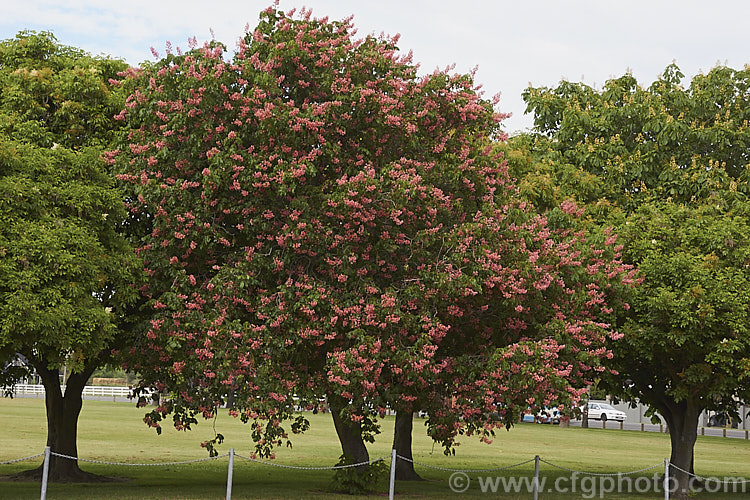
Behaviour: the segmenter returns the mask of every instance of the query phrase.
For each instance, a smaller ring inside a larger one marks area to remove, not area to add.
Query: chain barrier
[[[139,463],[112,462],[97,460],[85,459],[55,452],[50,452],[51,456],[67,459],[98,464],[120,466],[164,466],[193,464],[215,460],[230,456],[229,453],[212,457],[190,460],[170,462]],[[235,454],[234,456],[245,460],[263,465],[296,470],[336,470],[369,465],[387,460],[392,457],[381,457],[367,461],[351,464],[321,467],[311,466],[295,466],[275,463]],[[442,467],[422,463],[397,454],[396,458],[427,468],[448,472],[481,473],[501,471],[519,467],[535,461],[534,458],[512,465],[487,469],[461,469]],[[632,471],[612,473],[600,473],[577,470],[561,466],[540,458],[539,462],[564,471],[598,477],[613,477],[636,474],[665,466],[660,464]],[[716,478],[705,477],[689,472],[671,463],[669,466],[699,480],[722,482]],[[0,462],[0,465],[14,464],[44,456],[44,452],[31,456]],[[750,483],[750,479],[733,478],[733,480],[742,483]]]
[[[299,470],[335,470],[368,465],[384,461],[385,460],[391,457],[383,457],[363,462],[358,463],[324,467],[293,466],[264,461],[236,454],[234,456],[248,461],[265,465],[283,468]]]
[[[45,456],[43,452],[39,454],[30,456],[22,458],[6,461],[0,461],[0,465],[6,465],[21,462],[32,459]]]
[[[97,464],[120,466],[159,466],[184,465],[205,462],[219,459],[229,456],[229,453],[212,457],[182,461],[168,462],[136,463],[112,462],[80,458],[51,451],[50,455],[62,458]],[[259,464],[283,468],[302,470],[335,470],[363,466],[385,461],[391,457],[381,457],[360,463],[321,467],[303,466],[295,466],[275,463],[235,454],[236,457]],[[534,462],[534,458],[515,464],[496,468],[482,469],[459,469],[436,466],[420,462],[400,455],[395,455],[400,459],[427,468],[450,472],[480,473],[507,470]],[[637,470],[627,472],[609,473],[598,473],[571,469],[540,459],[540,462],[561,470],[594,476],[613,476],[637,474],[663,466],[660,464]],[[43,452],[39,454],[17,459],[1,462],[0,465],[12,464],[44,456]],[[675,465],[669,464],[673,467],[692,476],[704,480],[708,479],[683,470]]]
[[[407,458],[400,455],[395,455],[400,459],[418,465],[428,468],[445,471],[452,472],[463,472],[467,473],[469,472],[474,473],[489,472],[500,471],[509,469],[530,463],[536,460],[533,458],[528,460],[517,464],[497,468],[487,469],[457,469],[434,466],[418,462],[412,459]]]
[[[630,475],[639,473],[658,468],[663,467],[664,464],[659,464],[637,470],[627,472],[607,473],[600,473],[576,470],[557,465],[540,458],[540,462],[544,463],[552,467],[569,472],[582,474],[590,476],[594,476],[607,477],[607,476],[614,477],[624,475]]]
[[[670,462],[669,465],[670,469],[673,468],[678,470],[686,474],[702,481],[706,481],[725,482],[719,479],[720,478],[703,477],[685,470],[677,466]],[[750,483],[750,479],[745,479],[739,480],[733,477],[732,481],[742,484],[746,483]]]
[[[62,458],[97,464],[123,466],[160,466],[181,465],[190,464],[215,460],[229,456],[229,453],[217,456],[191,460],[171,462],[145,463],[133,463],[111,462],[80,458],[54,452],[50,452],[50,455]]]

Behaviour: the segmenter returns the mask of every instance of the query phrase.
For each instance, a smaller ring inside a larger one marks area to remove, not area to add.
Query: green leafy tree
[[[672,64],[656,82],[643,89],[630,74],[607,82],[601,92],[579,83],[563,82],[556,88],[529,88],[524,94],[529,111],[533,111],[539,136],[520,138],[533,161],[518,163],[518,172],[527,172],[528,194],[540,196],[568,195],[586,203],[588,217],[596,224],[615,227],[625,247],[624,260],[639,267],[643,283],[631,296],[629,312],[621,316],[618,325],[624,338],[611,344],[613,359],[607,364],[618,374],[604,374],[601,384],[615,397],[644,403],[668,421],[672,443],[671,463],[684,470],[693,472],[693,451],[699,414],[705,409],[725,409],[732,412],[747,398],[748,357],[747,306],[747,206],[750,165],[750,71],[718,67],[694,78],[688,88],[681,86],[682,73]],[[674,469],[682,497],[688,494],[688,475]],[[570,180],[592,175],[597,178],[592,191]],[[566,187],[545,188],[539,179],[549,174]]]
[[[111,351],[122,337],[119,323],[126,305],[136,297],[130,285],[138,268],[134,254],[120,232],[126,213],[121,195],[100,154],[116,126],[112,116],[122,102],[111,91],[108,80],[126,67],[122,62],[96,58],[75,49],[59,45],[51,34],[23,32],[13,39],[0,42],[0,242],[0,361],[3,365],[2,383],[9,393],[15,382],[35,371],[44,384],[48,434],[47,443],[53,452],[77,457],[77,425],[82,403],[82,390],[94,370],[111,360]],[[52,457],[50,475],[52,480],[84,480],[91,477],[79,469],[77,461]],[[60,379],[65,365],[68,373],[67,380]]]
[[[715,192],[741,192],[747,195],[750,158],[750,93],[750,71],[718,67],[706,74],[696,76],[686,89],[681,84],[683,75],[675,65],[669,65],[659,79],[647,88],[641,87],[633,76],[628,74],[608,81],[600,92],[581,83],[563,82],[556,88],[529,88],[524,93],[528,111],[533,112],[536,131],[553,140],[546,143],[547,155],[553,154],[556,163],[578,167],[601,178],[606,188],[605,196],[626,211],[635,210],[641,201],[654,198],[685,202],[705,199]]]
[[[606,386],[614,396],[632,401],[637,399],[646,403],[664,418],[669,428],[672,450],[670,462],[685,471],[693,471],[693,453],[700,413],[704,410],[725,411],[738,419],[737,406],[750,398],[750,226],[747,222],[747,212],[729,211],[720,203],[692,208],[672,203],[655,203],[642,206],[618,226],[618,232],[626,243],[625,259],[636,264],[645,279],[633,293],[630,314],[625,316],[619,329],[624,337],[617,342],[610,365],[619,375],[605,377]],[[682,485],[688,480],[685,474],[675,473]]]
[[[607,209],[594,211],[594,206],[604,207],[608,204],[605,198],[606,193],[603,178],[582,168],[578,165],[566,162],[547,137],[539,134],[523,133],[509,138],[506,142],[496,144],[495,149],[501,154],[507,163],[509,175],[515,179],[519,197],[532,203],[536,210],[541,213],[547,213],[557,208],[566,201],[572,201],[586,210],[587,219],[595,215],[597,219],[601,219],[601,215],[608,213]]]

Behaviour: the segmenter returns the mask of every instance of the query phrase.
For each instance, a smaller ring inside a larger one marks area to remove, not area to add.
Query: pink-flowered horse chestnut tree
[[[528,405],[570,405],[606,353],[604,339],[613,336],[606,319],[618,302],[618,290],[632,279],[632,272],[622,265],[611,234],[592,244],[576,228],[576,207],[570,203],[554,212],[554,225],[514,198],[515,188],[501,159],[491,153],[491,142],[504,139],[493,104],[478,92],[471,76],[440,71],[421,76],[409,56],[399,56],[394,37],[353,38],[351,21],[332,21],[268,9],[231,55],[216,41],[132,70],[119,82],[132,92],[120,117],[130,126],[127,140],[107,156],[128,188],[131,214],[145,228],[140,246],[149,277],[141,290],[149,300],[150,321],[133,349],[122,353],[144,382],[165,396],[145,420],[155,428],[170,413],[177,428],[189,428],[199,414],[210,419],[229,400],[232,414],[252,423],[252,437],[261,456],[272,456],[272,448],[309,425],[300,408],[314,409],[324,397],[346,456],[357,463],[369,459],[365,442],[374,438],[380,417],[390,406],[401,414],[401,437],[410,437],[412,412],[427,410],[429,435],[450,449],[459,433],[479,433],[486,441],[496,425],[511,425]]]

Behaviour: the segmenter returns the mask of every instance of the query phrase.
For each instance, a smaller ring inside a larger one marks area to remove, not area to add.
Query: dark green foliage
[[[333,492],[341,492],[353,495],[360,495],[373,492],[379,480],[386,476],[389,470],[387,465],[383,460],[379,460],[372,463],[367,467],[359,467],[353,466],[340,468],[335,470],[333,479],[330,488]],[[339,467],[357,463],[344,455],[341,455],[336,466]]]

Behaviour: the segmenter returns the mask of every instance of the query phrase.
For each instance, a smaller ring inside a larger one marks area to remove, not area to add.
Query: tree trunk
[[[369,453],[362,438],[361,427],[358,422],[354,422],[346,417],[342,417],[341,413],[348,403],[342,396],[328,394],[328,401],[333,419],[335,428],[341,445],[343,454],[346,458],[354,463],[363,463],[369,461]],[[365,464],[357,467],[357,471],[361,473],[367,471],[369,465]]]
[[[397,458],[396,462],[395,477],[398,480],[418,481],[423,479],[415,472],[413,463],[412,448],[413,412],[396,411],[393,446],[398,455],[409,460],[405,460]]]
[[[680,499],[685,499],[689,497],[690,486],[694,480],[694,446],[697,439],[697,428],[700,410],[690,403],[682,402],[670,406],[670,411],[665,411],[663,416],[667,422],[671,439],[670,474],[672,485],[677,487],[671,498]]]
[[[39,362],[35,367],[42,380],[45,390],[45,400],[47,423],[47,444],[50,448],[51,452],[72,457],[78,457],[77,444],[77,425],[83,401],[82,394],[86,382],[95,368],[86,369],[80,373],[73,373],[68,378],[64,395],[59,380],[59,369],[48,369],[44,362]],[[50,455],[48,481],[61,482],[83,482],[100,481],[108,479],[80,470],[77,459],[71,459]],[[35,478],[41,478],[42,466],[36,469],[20,474],[24,477]]]

